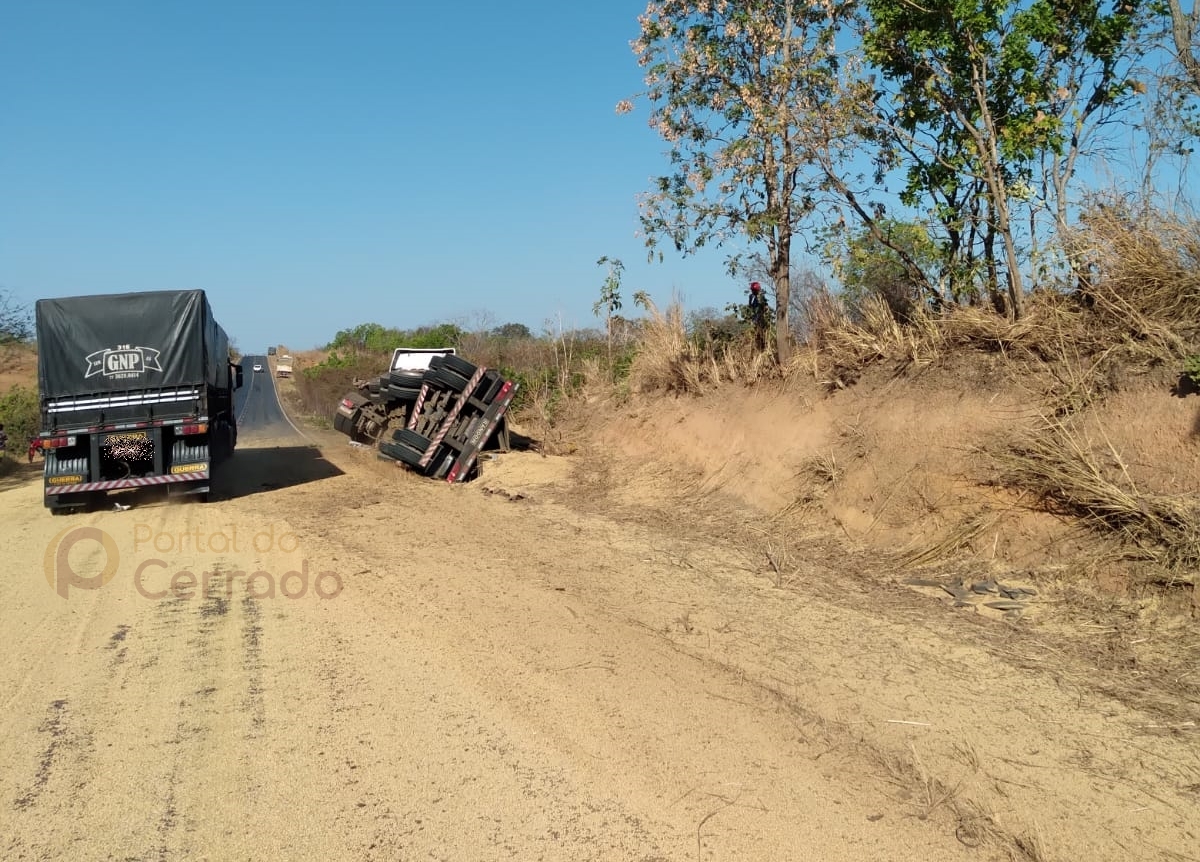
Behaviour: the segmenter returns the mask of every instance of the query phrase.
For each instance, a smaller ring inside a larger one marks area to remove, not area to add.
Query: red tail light
[[[52,449],[66,447],[75,445],[77,437],[73,436],[57,436],[46,438],[42,438],[40,442],[41,448],[46,449]]]
[[[208,429],[207,423],[199,423],[195,424],[186,424],[179,426],[179,432],[184,435],[207,433]]]

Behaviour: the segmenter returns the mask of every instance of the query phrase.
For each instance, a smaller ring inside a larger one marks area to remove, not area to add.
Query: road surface
[[[282,408],[278,395],[275,382],[267,356],[263,355],[244,356],[241,361],[243,369],[243,387],[235,392],[234,406],[239,430],[239,443],[263,439],[290,440],[297,442],[306,442],[300,429],[293,425]],[[252,370],[257,363],[264,371],[256,372]]]
[[[1152,718],[1006,664],[950,616],[909,621],[853,592],[845,599],[813,582],[784,588],[748,565],[729,538],[650,511],[624,512],[568,463],[517,452],[486,464],[482,479],[457,488],[413,477],[319,429],[300,436],[280,413],[271,375],[250,373],[239,399],[240,443],[214,502],[141,500],[130,509],[54,519],[42,507],[35,473],[0,482],[1,629],[7,642],[0,666],[0,858],[7,860],[806,860],[1195,859],[1195,739],[1136,731]],[[65,589],[54,553],[81,527],[97,528],[64,552],[70,572],[103,586]]]

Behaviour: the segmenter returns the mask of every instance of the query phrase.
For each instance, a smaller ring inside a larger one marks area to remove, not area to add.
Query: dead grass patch
[[[674,299],[663,311],[649,302],[638,349],[630,367],[629,383],[632,391],[640,393],[662,392],[684,394],[700,394],[726,382],[753,383],[761,379],[777,376],[778,367],[771,351],[756,351],[751,338],[744,338],[728,343],[713,343],[699,344],[687,335],[682,302]]]
[[[996,465],[1000,484],[1030,491],[1051,512],[1077,518],[1085,525],[1102,534],[1118,537],[1132,559],[1152,561],[1169,571],[1184,574],[1200,566],[1200,504],[1193,495],[1163,495],[1144,492],[1133,482],[1122,456],[1108,440],[1092,440],[1059,418],[1045,417],[1041,426],[1018,434],[986,450]]]
[[[1200,221],[1170,213],[1163,213],[1111,195],[1096,198],[1083,214],[1081,227],[1066,238],[1066,245],[1078,271],[1089,273],[1082,287],[1085,302],[1103,330],[1120,334],[1131,352],[1146,359],[1170,363],[1187,355],[1200,329]]]

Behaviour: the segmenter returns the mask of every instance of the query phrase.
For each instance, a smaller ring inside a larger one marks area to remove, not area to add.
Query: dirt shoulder
[[[43,577],[46,550],[66,524],[40,510],[36,483],[0,490],[0,515],[9,526],[0,547],[17,571],[0,588],[1,623],[22,646],[0,664],[7,719],[0,751],[0,803],[7,812],[5,858],[194,857],[524,859],[1195,859],[1193,829],[1200,775],[1194,726],[1175,726],[1099,693],[1086,669],[1047,653],[1041,670],[1005,658],[994,633],[1034,650],[1037,636],[1001,618],[969,618],[926,596],[859,577],[857,559],[820,534],[792,537],[785,578],[763,559],[763,519],[680,485],[693,478],[615,454],[561,458],[511,452],[486,461],[479,480],[459,487],[418,479],[327,430],[305,428],[315,447],[262,438],[239,448],[229,494],[211,505],[146,505],[123,512],[95,512],[78,523],[109,533],[124,560],[164,559],[141,586],[166,597],[148,600],[124,568],[105,587],[58,596]],[[245,589],[254,571],[310,573],[304,597],[248,598]],[[178,598],[166,581],[182,567],[231,574],[232,591]],[[101,549],[82,544],[67,556],[79,568],[103,566]],[[328,600],[312,592],[319,573],[334,572],[341,590]]]
[[[518,510],[495,529],[545,550],[533,556],[544,566],[575,572],[570,589],[702,661],[750,681],[839,750],[855,750],[860,769],[920,817],[935,809],[949,815],[968,842],[989,834],[1018,855],[1047,859],[1188,853],[1187,819],[1200,799],[1200,700],[1185,682],[1191,668],[1162,659],[1195,639],[1183,630],[1187,616],[1142,604],[1137,624],[1121,626],[1122,601],[1105,608],[1044,571],[952,561],[917,571],[888,568],[892,558],[851,535],[836,535],[795,508],[795,494],[813,492],[812,461],[834,439],[848,469],[877,475],[863,523],[886,521],[893,536],[922,508],[919,476],[928,495],[953,486],[965,497],[962,462],[934,463],[952,441],[1015,413],[988,382],[967,380],[967,396],[936,378],[908,387],[894,381],[886,410],[865,392],[825,414],[826,436],[812,418],[822,407],[801,392],[724,393],[716,410],[690,399],[658,404],[651,421],[635,407],[605,411],[607,422],[584,429],[582,455],[561,459],[512,452],[484,465],[483,478],[464,490],[461,519],[472,524],[482,516],[469,499],[478,490],[491,504]],[[950,596],[939,583],[989,583],[1032,590],[1020,614],[992,608],[1003,595]],[[1191,408],[1157,400],[1141,409],[1167,430]],[[836,488],[832,512],[845,512],[854,500],[854,482]],[[780,476],[796,477],[780,487],[778,507],[760,505]],[[607,547],[600,559],[572,551],[580,543]],[[1131,672],[1130,657],[1144,659],[1144,673]],[[1076,822],[1085,798],[1089,824]],[[769,457],[793,458],[782,470]],[[1023,547],[1038,544],[1036,528]]]
[[[330,458],[381,472],[384,484],[360,502],[364,508],[387,510],[388,484],[398,484],[406,497],[445,494],[454,502],[449,518],[488,538],[479,544],[511,550],[515,579],[537,583],[544,599],[563,593],[723,673],[734,672],[830,750],[852,752],[853,772],[889,795],[896,812],[908,817],[950,816],[959,839],[972,844],[989,836],[1015,854],[1038,858],[1189,858],[1188,820],[1200,798],[1200,757],[1195,746],[1200,704],[1177,684],[1134,697],[1089,650],[1070,649],[1080,635],[1106,637],[1107,629],[1080,629],[1073,613],[1055,613],[1048,584],[1034,585],[1045,601],[1019,617],[975,603],[965,609],[942,589],[907,584],[912,573],[880,570],[880,555],[816,529],[783,531],[702,472],[675,469],[664,458],[639,458],[600,434],[590,455],[562,459],[512,452],[485,463],[482,479],[461,489],[443,489],[395,471],[329,433]],[[472,552],[445,552],[470,567]],[[503,650],[520,652],[520,639],[504,639]],[[1008,571],[1007,585],[1030,584]],[[361,516],[342,527],[353,536]],[[1166,619],[1155,637],[1171,637]],[[1078,811],[1090,811],[1088,823],[1079,823]],[[1070,640],[1059,636],[1075,622]]]

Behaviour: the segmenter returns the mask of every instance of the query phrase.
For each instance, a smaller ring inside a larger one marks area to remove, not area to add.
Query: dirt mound
[[[1072,519],[1048,512],[1031,495],[997,485],[987,448],[1043,421],[1044,382],[1019,374],[1002,357],[979,354],[901,372],[874,366],[853,388],[829,392],[816,383],[794,380],[744,387],[729,385],[705,396],[632,404],[595,431],[597,448],[628,456],[642,479],[622,491],[628,499],[661,497],[662,484],[654,479],[669,469],[675,491],[725,498],[771,519],[819,525],[913,567],[968,555],[1004,570],[1086,566],[1094,576],[1112,549]],[[1200,399],[1175,398],[1162,380],[1141,377],[1128,380],[1078,418],[1078,433],[1124,471],[1131,485],[1152,494],[1182,494],[1200,487]]]
[[[4,393],[18,385],[30,388],[37,388],[37,352],[32,346],[20,345],[7,345],[0,348],[0,393]]]

